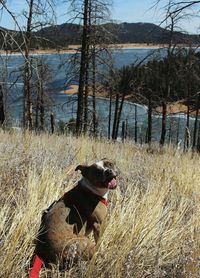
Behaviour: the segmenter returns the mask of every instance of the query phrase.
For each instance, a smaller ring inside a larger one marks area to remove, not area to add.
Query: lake
[[[66,95],[63,91],[65,84],[71,78],[70,73],[66,73],[67,69],[70,64],[73,57],[73,53],[65,53],[63,54],[32,55],[36,58],[42,58],[48,65],[52,72],[51,79],[49,79],[48,85],[51,90],[48,97],[48,102],[46,106],[46,120],[48,123],[50,113],[54,112],[56,121],[60,121],[67,122],[71,119],[76,117],[76,105],[77,95]],[[9,121],[12,126],[20,126],[22,119],[22,102],[23,80],[21,75],[21,71],[24,63],[24,58],[20,55],[12,55],[8,56],[2,55],[1,72],[8,85],[8,94],[6,100],[6,108]],[[147,61],[153,58],[149,56],[150,52],[154,56],[164,55],[162,50],[160,54],[154,50],[156,49],[142,48],[134,49],[113,49],[112,54],[115,66],[119,68],[128,64],[139,62],[148,56]],[[180,132],[178,136],[180,141],[184,139],[186,117],[183,113],[168,117],[168,131],[165,137],[174,142],[177,140],[177,125],[181,126]],[[109,101],[103,98],[98,98],[97,103],[98,128],[101,135],[107,136]],[[121,130],[122,121],[126,121],[128,125],[128,137],[134,137],[135,109],[135,103],[126,102],[122,112],[122,119],[120,129]],[[137,105],[138,129],[138,136],[140,140],[144,140],[147,128],[147,107],[143,105]],[[153,121],[153,140],[159,140],[160,136],[161,122],[161,116],[158,114],[154,114]],[[190,120],[191,124],[191,131],[192,131],[194,120],[191,116]],[[77,78],[75,75],[72,82],[77,83]],[[114,113],[114,102],[112,105],[112,116]],[[4,71],[6,67],[8,71]],[[169,132],[170,129],[173,132]]]

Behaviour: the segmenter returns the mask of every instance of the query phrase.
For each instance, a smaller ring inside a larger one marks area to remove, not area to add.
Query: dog
[[[35,255],[40,258],[46,267],[51,267],[52,264],[59,264],[61,270],[67,270],[80,259],[87,260],[91,259],[95,252],[96,244],[99,238],[101,223],[105,219],[107,212],[107,195],[109,189],[114,190],[117,185],[117,173],[115,165],[109,160],[105,158],[89,166],[85,165],[78,165],[74,171],[81,171],[82,178],[74,188],[67,192],[57,201],[56,201],[42,214],[41,225],[36,242]],[[89,239],[88,236],[93,230],[94,242]]]

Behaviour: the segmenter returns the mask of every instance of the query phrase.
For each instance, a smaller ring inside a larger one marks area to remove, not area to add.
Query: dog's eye
[[[104,167],[109,168],[113,168],[114,166],[115,165],[111,162],[108,161],[104,162]]]

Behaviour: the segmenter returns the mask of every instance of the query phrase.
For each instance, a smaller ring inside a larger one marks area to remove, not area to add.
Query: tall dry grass
[[[200,175],[199,171],[200,157],[189,153],[183,153],[170,147],[160,150],[156,146],[151,150],[144,146],[136,145],[132,143],[115,144],[104,141],[96,141],[89,138],[82,138],[76,139],[71,137],[27,134],[12,134],[0,132],[0,181],[1,185],[0,200],[0,230],[1,234],[0,249],[1,258],[0,263],[0,277],[27,277],[30,259],[34,248],[33,241],[39,227],[41,212],[77,182],[80,177],[74,170],[76,165],[82,163],[90,163],[104,157],[114,159],[119,169],[119,185],[118,189],[110,193],[109,214],[103,225],[101,239],[98,245],[98,251],[90,262],[82,262],[76,267],[65,273],[61,273],[56,269],[50,273],[45,269],[42,270],[40,277],[72,277],[200,277],[199,267],[200,251]]]

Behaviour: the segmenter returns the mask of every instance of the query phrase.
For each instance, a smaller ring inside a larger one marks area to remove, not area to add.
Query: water
[[[67,122],[71,119],[76,117],[76,107],[77,95],[66,95],[63,91],[67,80],[71,80],[71,76],[67,69],[73,57],[73,53],[67,53],[63,54],[33,55],[34,58],[42,58],[45,63],[49,66],[52,75],[45,81],[46,85],[49,89],[47,106],[46,107],[46,122],[49,122],[49,115],[53,112],[57,121]],[[0,70],[4,76],[4,80],[7,80],[7,88],[8,92],[6,100],[7,115],[9,115],[9,122],[13,125],[20,125],[22,120],[22,99],[23,86],[22,69],[24,65],[24,58],[20,55],[11,55],[8,57],[3,55]],[[154,57],[158,57],[163,54],[163,52],[159,53],[154,50],[156,49],[114,49],[112,54],[115,66],[119,68],[134,63],[138,63],[147,57],[146,62]],[[168,129],[166,136],[167,140],[177,141],[177,135],[179,140],[183,140],[185,131],[186,116],[183,114],[177,114],[179,115],[170,116],[167,121]],[[100,134],[107,136],[108,122],[109,100],[102,98],[98,98],[97,103],[97,109],[98,129]],[[135,113],[135,104],[127,102],[125,102],[121,117],[120,130],[119,134],[120,136],[122,121],[126,121],[128,124],[128,136],[133,137],[134,135]],[[144,140],[147,128],[147,107],[143,105],[137,105],[138,131],[138,137],[140,140]],[[161,129],[161,115],[154,113],[152,133],[153,140],[159,140]],[[177,134],[177,128],[178,124],[182,127],[178,136]],[[190,117],[190,124],[192,128],[195,120]],[[73,76],[73,83],[77,83],[77,76]],[[112,104],[112,119],[114,114],[114,101]],[[5,72],[5,66],[7,66],[7,72]],[[88,114],[92,117],[92,112]],[[89,99],[89,103],[91,104],[91,99]],[[173,134],[172,138],[169,134]]]

